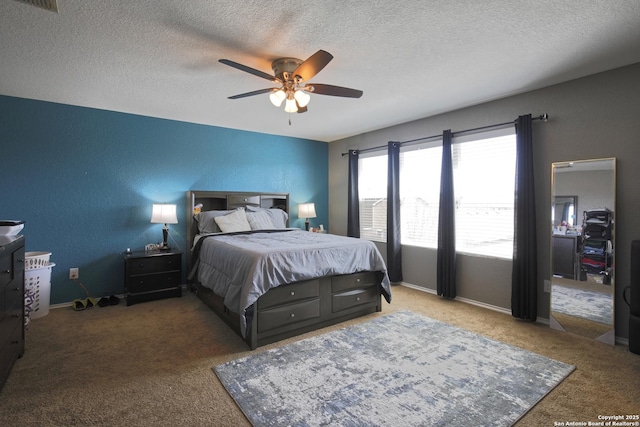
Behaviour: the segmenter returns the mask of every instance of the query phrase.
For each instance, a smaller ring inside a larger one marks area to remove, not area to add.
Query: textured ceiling
[[[640,61],[640,0],[538,0],[534,2],[514,0],[423,0],[391,2],[387,0],[259,1],[239,0],[58,0],[59,14],[10,0],[0,1],[0,94],[267,133],[329,141],[504,97]],[[271,74],[271,61],[282,56],[305,59],[321,48],[331,53],[335,59],[311,81],[364,90],[360,100],[313,95],[307,113],[290,115],[270,104],[267,94],[230,101],[226,97],[271,86],[270,82],[217,62],[224,57]]]

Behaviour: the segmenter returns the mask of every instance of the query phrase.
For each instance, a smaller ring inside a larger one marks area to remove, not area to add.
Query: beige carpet
[[[211,368],[216,365],[251,353],[245,343],[192,294],[182,297],[139,304],[128,307],[121,305],[76,312],[70,309],[54,309],[45,317],[33,320],[27,333],[26,353],[16,364],[0,395],[0,425],[5,426],[157,426],[239,426],[249,424],[217,379]],[[576,366],[576,370],[527,414],[517,426],[553,426],[555,421],[598,421],[598,415],[640,414],[640,356],[629,352],[625,346],[610,346],[584,338],[550,329],[544,325],[518,321],[506,315],[456,301],[450,301],[406,287],[393,287],[393,305],[384,304],[383,314],[400,309],[408,309]],[[260,351],[292,341],[297,338],[259,348]],[[347,323],[363,322],[366,318]],[[338,328],[345,324],[323,330]]]

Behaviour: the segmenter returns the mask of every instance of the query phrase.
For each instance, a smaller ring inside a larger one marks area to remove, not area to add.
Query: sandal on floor
[[[76,299],[72,301],[72,308],[76,311],[81,311],[86,309],[86,300]]]
[[[96,299],[92,297],[88,297],[85,301],[86,301],[86,308],[88,309],[93,307],[97,305],[97,303],[98,303]]]
[[[102,297],[98,302],[98,306],[103,307],[105,307],[109,305],[110,304],[109,299],[108,297]]]
[[[120,301],[120,300],[117,296],[113,295],[109,297],[109,304],[112,305],[118,305]]]

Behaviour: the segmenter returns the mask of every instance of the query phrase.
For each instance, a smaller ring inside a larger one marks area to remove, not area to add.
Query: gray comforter
[[[384,273],[382,284],[383,294],[387,302],[391,301],[390,283],[386,271],[386,266],[382,257],[372,241],[334,235],[308,232],[297,229],[286,229],[279,231],[260,231],[202,236],[199,249],[197,278],[200,283],[222,297],[226,306],[241,316],[241,333],[245,336],[247,327],[246,310],[263,294],[271,288],[281,285],[326,276],[353,273],[363,271],[380,271]]]

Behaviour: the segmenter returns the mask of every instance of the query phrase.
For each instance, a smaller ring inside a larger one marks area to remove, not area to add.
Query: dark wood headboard
[[[210,191],[189,190],[186,195],[187,229],[187,265],[191,268],[190,254],[194,239],[198,231],[196,222],[194,219],[194,207],[200,204],[202,205],[201,211],[234,209],[238,207],[253,206],[267,208],[279,208],[289,213],[289,193],[259,192]]]

